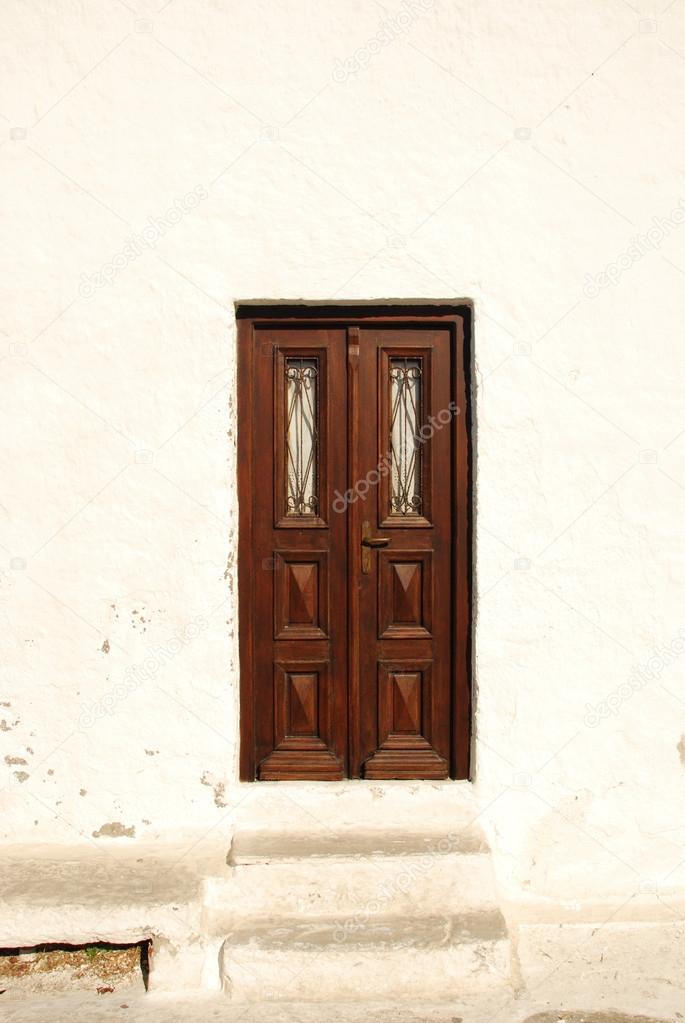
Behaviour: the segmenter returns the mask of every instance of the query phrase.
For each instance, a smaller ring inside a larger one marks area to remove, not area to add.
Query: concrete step
[[[189,859],[182,860],[177,849],[172,848],[161,854],[155,849],[130,850],[109,847],[101,851],[86,847],[76,855],[68,856],[55,849],[15,847],[0,863],[2,890],[0,897],[0,945],[18,947],[53,941],[76,944],[92,941],[133,942],[148,938],[151,922],[164,933],[183,934],[191,927],[197,929],[201,916],[202,874]]]
[[[220,944],[205,940],[202,930],[202,905],[205,877],[228,873],[224,849],[217,847],[206,853],[180,845],[121,846],[114,839],[96,848],[91,844],[70,850],[52,846],[14,846],[4,850],[0,862],[0,948],[30,947],[51,943],[76,946],[97,943],[129,943],[152,940],[150,989],[168,990],[200,986],[219,988],[217,957]]]
[[[445,916],[498,908],[491,857],[482,835],[474,830],[451,835],[418,833],[360,832],[315,835],[236,833],[228,857],[229,873],[206,880],[204,895],[203,928],[214,937],[245,921],[274,923],[281,919],[337,919],[343,927],[378,917],[415,915],[417,911],[423,916]]]
[[[345,829],[312,833],[239,830],[233,835],[227,862],[232,866],[279,862],[295,862],[323,857],[327,860],[369,857],[461,854],[488,854],[490,850],[481,829],[470,823],[452,830],[430,831],[394,831],[390,829]]]
[[[265,923],[252,923],[232,929],[226,936],[220,951],[220,972],[225,991],[237,1001],[294,1000],[310,1001],[430,998],[437,1000],[485,990],[508,988],[510,949],[505,921],[497,909],[453,916],[376,918],[347,927],[338,919],[308,922],[299,919]]]
[[[350,860],[338,857],[279,861],[235,866],[228,877],[210,878],[205,884],[203,925],[212,935],[224,932],[237,920],[272,920],[276,917],[337,918],[341,919],[414,914],[418,909],[423,914],[458,914],[468,910],[497,908],[491,857],[481,854],[376,855]]]
[[[204,890],[203,931],[221,942],[220,973],[224,989],[238,1001],[290,1000],[313,1001],[397,998],[449,998],[452,994],[507,986],[510,973],[510,945],[504,919],[498,907],[490,853],[481,831],[472,825],[450,833],[360,829],[314,833],[236,832],[228,858],[231,876],[208,879]]]
[[[201,846],[120,846],[114,841],[69,852],[51,847],[12,848],[0,862],[3,885],[0,895],[1,947],[33,946],[47,942],[80,945],[99,941],[120,942],[152,941],[150,989],[171,991],[186,987],[225,988],[236,1000],[299,999],[443,998],[493,982],[504,983],[509,972],[509,943],[495,893],[490,852],[479,830],[466,825],[453,833],[384,829],[346,829],[339,832],[237,831],[228,850],[219,842]]]

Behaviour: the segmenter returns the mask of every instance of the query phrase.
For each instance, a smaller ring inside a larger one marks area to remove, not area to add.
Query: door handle
[[[370,574],[372,567],[371,549],[387,547],[391,541],[390,537],[371,536],[371,523],[365,520],[362,524],[362,535],[361,539],[362,549],[362,574]]]

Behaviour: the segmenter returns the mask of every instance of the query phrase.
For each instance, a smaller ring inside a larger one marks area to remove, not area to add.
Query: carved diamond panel
[[[261,780],[281,780],[291,778],[308,778],[320,780],[334,780],[342,777],[343,764],[332,748],[332,699],[330,663],[326,660],[303,660],[281,660],[274,663],[274,749],[259,764],[258,775]]]
[[[285,724],[287,737],[298,736],[318,736],[318,673],[294,673],[286,675],[286,708],[287,712]]]
[[[432,743],[432,662],[428,660],[379,661],[378,672],[378,748],[364,763],[364,777],[380,779],[423,777],[439,779],[448,777],[448,765],[446,759],[437,752]]]
[[[291,564],[287,564],[289,620],[292,625],[301,624],[311,624],[317,621],[318,613],[317,602],[318,594],[318,566],[314,563]]]
[[[432,551],[381,551],[380,555],[379,568],[379,638],[430,638],[432,625]]]
[[[420,622],[421,616],[421,586],[422,564],[417,562],[410,563],[394,562],[392,566],[393,586],[393,602],[394,620],[398,623],[416,624]]]
[[[397,673],[390,676],[393,690],[392,695],[392,709],[393,731],[398,734],[419,734],[421,730],[421,673]]]
[[[277,551],[274,558],[275,572],[274,599],[274,635],[276,639],[318,639],[327,638],[329,629],[328,620],[328,565],[326,552]]]
[[[330,724],[330,680],[329,665],[327,661],[293,661],[277,661],[275,665],[275,750],[307,750],[326,749]]]
[[[413,746],[425,747],[427,743],[425,736],[426,715],[430,716],[430,697],[431,661],[421,662],[380,662],[379,667],[379,748],[409,748]]]

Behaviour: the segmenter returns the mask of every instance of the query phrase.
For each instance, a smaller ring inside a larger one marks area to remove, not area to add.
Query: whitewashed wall
[[[235,301],[244,300],[472,299],[475,305],[475,377],[477,416],[477,729],[475,799],[493,843],[502,889],[543,903],[660,893],[674,902],[685,889],[685,656],[685,407],[685,146],[685,4],[634,0],[405,0],[385,3],[356,0],[3,0],[0,39],[0,163],[3,233],[0,362],[2,410],[0,625],[1,834],[3,843],[105,843],[228,834],[238,818],[329,828],[376,816],[384,798],[399,820],[447,819],[470,785],[239,786],[237,777]]]

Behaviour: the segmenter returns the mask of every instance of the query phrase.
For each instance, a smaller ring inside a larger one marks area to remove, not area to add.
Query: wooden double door
[[[243,309],[239,321],[239,426],[241,725],[241,775],[244,780],[336,780],[345,777],[376,779],[467,777],[469,765],[470,557],[469,454],[466,378],[468,310],[317,310],[287,307]]]

